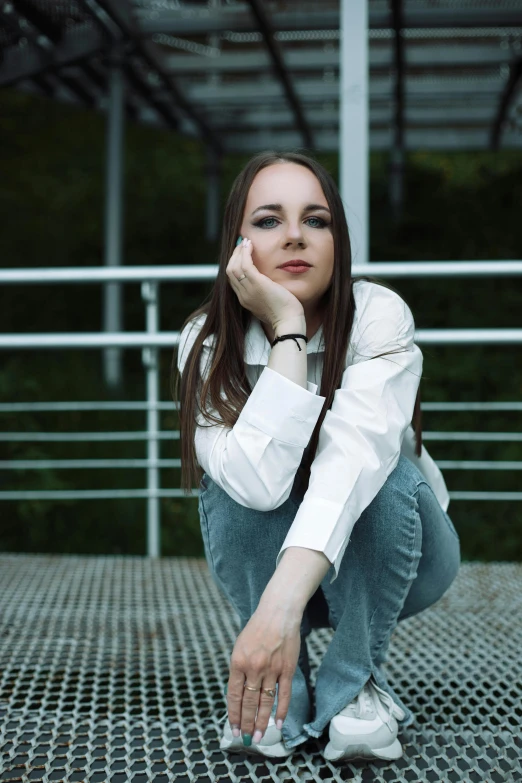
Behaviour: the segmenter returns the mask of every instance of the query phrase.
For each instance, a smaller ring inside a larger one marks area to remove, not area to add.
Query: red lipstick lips
[[[295,268],[299,267],[304,268],[310,268],[311,265],[304,261],[300,259],[293,259],[279,266],[279,268],[286,268],[290,267]]]

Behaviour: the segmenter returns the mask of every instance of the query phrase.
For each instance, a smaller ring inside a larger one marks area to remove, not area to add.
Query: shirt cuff
[[[330,584],[337,578],[342,559],[356,521],[355,519],[349,519],[350,513],[345,504],[339,503],[316,497],[310,497],[302,502],[280,550],[277,556],[275,568],[277,568],[286,548],[296,546],[322,551],[334,566],[334,572]],[[340,518],[344,517],[342,525]]]
[[[317,385],[307,382],[309,388],[305,389],[282,374],[265,366],[245,405],[241,411],[240,418],[277,440],[305,448],[308,444],[323,407],[326,398],[317,394]]]

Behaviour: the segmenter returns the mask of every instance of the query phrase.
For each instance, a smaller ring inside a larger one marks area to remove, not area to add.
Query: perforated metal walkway
[[[252,757],[226,756],[219,747],[230,654],[239,629],[235,614],[212,582],[205,560],[186,558],[104,557],[4,554],[0,556],[0,781],[134,781],[323,781],[328,780],[441,782],[522,781],[522,564],[465,564],[447,594],[427,611],[399,623],[392,638],[385,673],[416,714],[416,723],[399,733],[405,755],[397,761],[356,761],[333,767],[320,755],[328,736],[303,744],[284,762],[252,761]],[[308,638],[313,679],[333,631],[316,628]]]

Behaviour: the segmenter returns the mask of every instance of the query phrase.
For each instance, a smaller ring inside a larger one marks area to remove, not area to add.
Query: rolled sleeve
[[[205,472],[234,500],[245,507],[263,511],[276,509],[289,497],[297,471],[326,399],[317,394],[318,385],[308,381],[306,389],[279,373],[265,366],[233,427],[208,422],[199,411],[195,431],[195,449],[198,462]],[[187,326],[179,337],[178,368],[181,373],[198,331]],[[209,357],[209,348],[204,346],[200,361],[200,374],[204,378]],[[217,417],[217,412],[211,408],[210,412]]]
[[[199,462],[219,486],[241,505],[261,511],[268,511],[279,507],[290,495],[297,470],[321,412],[326,398],[309,391],[266,366],[254,387],[233,428],[221,427],[199,427],[196,436],[196,450]]]
[[[304,448],[308,443],[321,412],[325,398],[316,394],[317,385],[308,383],[309,386],[315,387],[314,391],[309,391],[280,373],[265,366],[240,415],[242,420],[274,438]]]
[[[364,312],[359,325],[361,336],[353,360],[343,374],[340,388],[336,390],[331,408],[326,414],[319,435],[318,447],[312,464],[308,488],[276,560],[276,568],[286,548],[293,546],[312,548],[323,552],[334,566],[333,582],[336,578],[355,523],[377,494],[398,462],[404,435],[411,423],[417,391],[422,373],[423,357],[420,349],[414,342],[415,329],[412,314],[405,302],[394,292],[384,288],[385,293],[375,298]],[[396,351],[384,357],[379,354]]]

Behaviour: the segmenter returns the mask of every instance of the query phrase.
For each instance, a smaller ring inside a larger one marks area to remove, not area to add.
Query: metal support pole
[[[404,197],[404,59],[402,31],[403,23],[403,0],[392,0],[392,13],[395,36],[394,47],[394,78],[395,82],[394,89],[395,95],[393,137],[392,147],[390,151],[389,172],[389,195],[391,208],[394,220],[398,221],[402,213]]]
[[[122,50],[117,45],[111,54],[109,82],[110,86],[107,120],[105,225],[105,266],[120,266],[122,257],[122,235],[123,217],[122,202],[123,180],[123,145],[124,123],[125,86],[122,68]],[[104,285],[103,326],[105,332],[120,332],[122,328],[121,284],[112,282]],[[106,384],[114,389],[121,384],[122,351],[118,347],[104,350],[104,376]]]
[[[159,471],[158,467],[159,451],[159,429],[158,422],[159,418],[157,406],[159,395],[159,385],[158,350],[154,348],[145,348],[142,352],[142,361],[146,371],[147,401],[147,459],[149,464],[147,470],[147,487],[148,491],[147,508],[147,553],[149,557],[159,557],[161,548],[160,533],[160,500],[157,494],[159,486]],[[146,304],[146,329],[148,334],[154,335],[158,334],[159,314],[158,284],[154,282],[143,282],[141,289],[142,297]]]
[[[219,234],[220,210],[220,192],[221,162],[220,157],[214,150],[207,146],[206,151],[207,160],[206,165],[207,184],[206,193],[206,220],[205,225],[206,241],[216,241]]]
[[[352,247],[352,262],[362,265],[369,263],[369,143],[368,10],[368,0],[341,0],[340,97],[340,122],[339,151],[340,189],[347,216]]]

